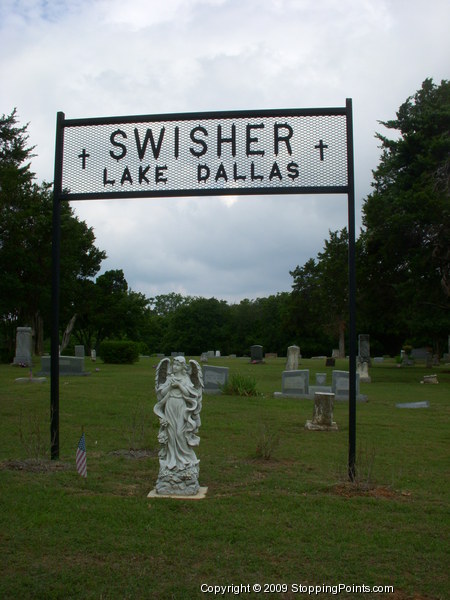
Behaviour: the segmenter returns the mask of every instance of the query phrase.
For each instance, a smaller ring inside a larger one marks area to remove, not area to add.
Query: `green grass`
[[[60,377],[60,461],[49,461],[49,430],[50,384],[15,384],[15,378],[26,374],[17,367],[0,365],[0,404],[2,431],[0,448],[1,480],[0,508],[2,555],[0,578],[0,597],[6,599],[185,599],[214,597],[200,592],[200,584],[223,585],[278,583],[314,585],[394,585],[395,594],[339,594],[340,598],[444,599],[448,597],[448,475],[450,367],[435,367],[440,385],[420,385],[426,367],[397,368],[393,360],[370,368],[372,383],[360,386],[370,401],[357,404],[357,483],[347,483],[348,403],[336,402],[334,412],[338,432],[311,432],[303,428],[312,415],[312,401],[272,398],[273,391],[281,391],[281,376],[286,359],[275,359],[253,366],[248,360],[219,358],[209,362],[256,380],[258,397],[204,396],[200,448],[200,485],[209,487],[205,500],[147,499],[157,479],[157,417],[153,414],[155,359],[150,358],[133,365],[86,364],[91,377]],[[83,425],[86,434],[88,474],[86,481],[77,475],[73,458]],[[266,459],[257,456],[262,433],[278,438]],[[317,371],[331,373],[320,360],[302,360],[299,368],[309,368],[312,382]],[[395,403],[428,400],[429,409],[397,409]],[[282,594],[244,593],[242,597],[293,598],[302,595],[289,592]],[[346,361],[337,361],[337,369],[347,369]]]

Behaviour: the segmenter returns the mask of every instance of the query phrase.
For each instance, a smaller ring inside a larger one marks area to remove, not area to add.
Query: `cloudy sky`
[[[380,161],[375,132],[384,130],[378,121],[394,118],[396,110],[430,76],[437,84],[450,75],[449,0],[126,0],[0,0],[0,114],[9,114],[16,106],[21,124],[29,123],[30,144],[37,146],[32,168],[39,180],[53,181],[56,112],[63,111],[67,118],[195,112],[345,106],[346,97],[353,100],[357,232],[361,222],[361,206],[370,189],[372,171]],[[77,215],[95,230],[96,244],[108,254],[101,271],[122,268],[130,287],[149,296],[173,292],[237,302],[244,298],[263,297],[292,289],[290,271],[321,251],[329,231],[347,226],[347,196],[268,195],[185,198],[101,200],[72,202]]]

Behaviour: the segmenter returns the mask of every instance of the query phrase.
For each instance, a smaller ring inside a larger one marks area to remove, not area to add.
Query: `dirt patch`
[[[392,489],[386,486],[381,486],[362,484],[356,484],[350,482],[346,483],[338,484],[331,488],[331,492],[339,496],[347,498],[358,497],[371,497],[383,499],[397,499],[411,496],[410,492],[400,492]]]
[[[110,455],[117,456],[122,456],[126,458],[133,459],[140,459],[152,457],[156,456],[158,452],[157,450],[148,450],[144,449],[138,450],[133,450],[119,449],[121,450],[116,450],[109,452]]]
[[[65,471],[75,468],[70,464],[57,461],[53,461],[46,459],[25,459],[23,460],[7,460],[0,463],[0,469],[5,470],[10,470],[32,472],[46,472]]]

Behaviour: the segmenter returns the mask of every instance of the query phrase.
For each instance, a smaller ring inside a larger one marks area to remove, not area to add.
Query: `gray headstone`
[[[75,351],[75,356],[77,357],[84,358],[85,356],[85,350],[84,345],[75,345],[74,349]]]
[[[179,356],[183,356],[185,355],[184,352],[178,351],[174,351],[170,353],[172,358]]]
[[[358,339],[358,355],[362,361],[370,362],[370,334],[359,334]]]
[[[32,327],[17,327],[16,334],[16,348],[15,355],[13,363],[18,365],[32,366]]]
[[[250,347],[251,361],[254,362],[261,362],[263,359],[263,346],[261,345],[254,345]]]
[[[332,391],[335,395],[336,400],[349,400],[349,371],[333,370],[332,375]],[[359,376],[360,375],[356,374],[356,397],[360,396],[359,389]]]
[[[322,386],[326,385],[326,381],[327,375],[326,373],[316,373],[316,385]]]
[[[207,352],[208,359],[209,358],[214,358],[215,354],[213,350],[211,350]]]
[[[85,371],[84,358],[68,356],[59,356],[59,367],[60,375],[70,375],[83,376],[90,375],[90,373]],[[43,356],[41,359],[41,374],[44,375],[50,374],[51,368],[51,356]]]
[[[218,394],[222,392],[222,388],[228,381],[228,375],[229,371],[228,367],[222,367],[207,365],[203,365],[202,369],[203,373],[204,393],[209,394]]]
[[[287,395],[296,395],[307,396],[309,392],[309,370],[284,371],[282,374],[282,394]]]

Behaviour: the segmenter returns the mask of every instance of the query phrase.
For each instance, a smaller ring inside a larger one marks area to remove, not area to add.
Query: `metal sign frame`
[[[345,107],[249,111],[239,111],[110,117],[86,119],[66,119],[62,111],[57,114],[53,206],[51,371],[51,459],[59,459],[59,361],[60,207],[62,201],[123,198],[232,195],[293,194],[348,194],[349,364],[349,440],[348,471],[351,481],[355,476],[356,417],[356,328],[355,215],[352,101],[347,98]]]

